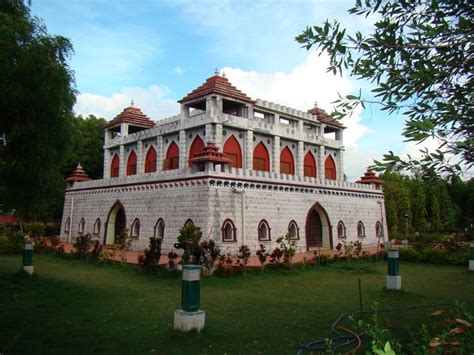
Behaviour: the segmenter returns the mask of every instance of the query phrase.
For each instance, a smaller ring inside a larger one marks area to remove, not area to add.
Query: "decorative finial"
[[[314,107],[318,107],[318,103],[316,100],[314,103]]]
[[[215,70],[215,75],[220,75],[220,71],[218,67],[216,67]]]
[[[131,107],[134,107],[134,101],[132,98],[131,103]]]
[[[222,73],[222,77],[224,77],[225,79],[226,75],[224,70]]]
[[[80,163],[79,162],[76,168],[77,169],[82,169],[82,167]]]

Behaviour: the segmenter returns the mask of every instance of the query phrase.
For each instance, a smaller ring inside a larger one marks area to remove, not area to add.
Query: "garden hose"
[[[337,325],[345,318],[351,315],[372,313],[374,311],[357,311],[359,312],[345,313],[341,314],[331,326],[331,330],[334,335],[330,338],[318,339],[306,344],[301,345],[297,354],[301,354],[306,350],[315,350],[319,351],[336,350],[351,345],[357,344],[355,348],[347,353],[353,353],[361,346],[360,339],[365,336],[367,332],[356,333]],[[447,302],[432,304],[413,305],[405,307],[390,308],[384,309],[377,309],[377,313],[384,313],[402,311],[421,308],[431,308],[452,305],[456,303],[451,301]],[[474,302],[470,301],[463,301],[464,303],[473,304]],[[349,335],[342,334],[339,330],[345,331]]]

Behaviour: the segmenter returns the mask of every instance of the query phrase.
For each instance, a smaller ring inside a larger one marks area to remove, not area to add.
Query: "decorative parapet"
[[[265,100],[257,99],[255,106],[276,112],[283,113],[287,115],[308,120],[312,122],[317,122],[313,116],[307,112],[292,108]]]

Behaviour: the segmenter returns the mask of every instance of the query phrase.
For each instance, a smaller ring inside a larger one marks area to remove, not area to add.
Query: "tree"
[[[0,183],[2,195],[0,199],[4,201],[4,209],[16,209],[18,213],[30,218],[36,218],[48,215],[58,202],[58,192],[63,190],[63,177],[60,172],[61,165],[67,152],[69,137],[68,123],[66,117],[71,114],[76,92],[73,74],[68,65],[68,59],[73,51],[70,41],[62,36],[53,36],[48,34],[45,26],[39,19],[30,15],[30,8],[21,0],[1,0],[0,6],[0,106],[2,117],[0,121]]]
[[[380,171],[397,168],[408,169],[419,167],[426,171],[455,174],[462,170],[462,166],[455,159],[464,164],[467,170],[472,167],[474,154],[474,102],[473,97],[474,89],[472,71],[474,60],[473,32],[472,25],[474,9],[473,3],[468,1],[432,0],[357,0],[355,6],[349,10],[350,14],[376,18],[372,33],[364,34],[358,31],[349,35],[338,21],[326,22],[321,26],[309,27],[295,39],[309,49],[314,46],[328,52],[330,57],[330,70],[336,73],[346,69],[356,78],[370,81],[373,86],[371,90],[375,100],[365,97],[361,93],[341,98],[338,103],[338,110],[333,114],[337,119],[351,113],[358,104],[374,103],[381,105],[381,109],[390,113],[402,111],[407,118],[403,133],[407,141],[422,142],[431,136],[441,142],[435,151],[423,150],[424,156],[419,160],[409,158],[403,159],[390,152],[385,155],[382,162],[375,161],[375,168]]]
[[[68,154],[62,170],[63,176],[69,176],[76,167],[79,162],[92,179],[102,178],[103,174],[103,161],[104,127],[106,120],[102,118],[98,118],[91,114],[85,118],[80,115],[73,115],[68,118],[70,122],[71,136],[69,147],[69,154]]]

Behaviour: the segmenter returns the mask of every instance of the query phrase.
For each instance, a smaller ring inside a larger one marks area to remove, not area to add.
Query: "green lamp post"
[[[399,274],[399,250],[388,250],[388,274],[386,278],[386,289],[391,290],[401,290],[401,277]]]
[[[33,245],[32,244],[31,240],[29,238],[25,238],[24,242],[23,255],[23,265],[22,270],[31,275],[34,273],[34,268],[32,264]]]
[[[474,241],[471,241],[470,244],[470,252],[469,269],[470,271],[474,271]]]

